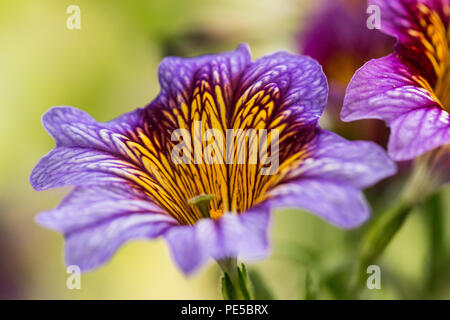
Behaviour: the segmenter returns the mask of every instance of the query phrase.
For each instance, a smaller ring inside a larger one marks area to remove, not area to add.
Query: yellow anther
[[[209,213],[211,219],[217,220],[218,219],[223,215],[223,211],[221,210],[211,210]]]

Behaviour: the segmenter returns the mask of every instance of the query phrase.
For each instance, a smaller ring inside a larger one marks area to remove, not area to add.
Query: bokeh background
[[[106,121],[151,101],[158,94],[157,65],[167,55],[190,56],[234,49],[241,42],[249,42],[254,58],[277,50],[302,51],[298,36],[311,25],[311,18],[322,4],[314,0],[191,0],[105,1],[79,0],[67,1],[1,0],[0,5],[0,283],[0,299],[220,299],[218,288],[219,269],[213,263],[187,279],[172,262],[163,240],[130,242],[121,248],[110,262],[103,267],[82,276],[81,290],[67,290],[66,285],[67,274],[63,261],[63,236],[35,224],[34,217],[36,213],[56,206],[69,189],[34,192],[28,181],[30,172],[40,157],[54,147],[54,143],[41,126],[40,117],[49,107],[57,105],[72,105],[87,111],[100,121]],[[351,231],[340,230],[305,212],[284,210],[274,213],[272,233],[273,256],[265,261],[248,264],[253,282],[259,289],[257,297],[287,299],[320,298],[343,298],[353,275],[359,240],[366,227]],[[379,262],[382,272],[382,290],[362,291],[362,298],[400,299],[407,298],[450,298],[449,232],[450,228],[450,191],[448,187],[441,191],[442,209],[435,211],[421,207],[413,213]],[[376,214],[387,208],[400,189],[404,177],[400,175],[367,192]],[[73,3],[81,7],[81,30],[67,30],[66,25],[66,8]],[[431,261],[440,262],[439,272],[430,270]],[[341,128],[342,124],[324,121],[324,126]]]

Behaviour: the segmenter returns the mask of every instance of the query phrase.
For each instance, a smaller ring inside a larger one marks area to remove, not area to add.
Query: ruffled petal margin
[[[396,173],[396,165],[387,155],[382,148],[372,142],[358,141],[349,141],[333,133],[324,130],[320,130],[314,145],[316,151],[312,153],[312,157],[306,160],[298,169],[291,172],[286,181],[269,192],[269,202],[272,208],[288,207],[305,209],[331,223],[342,228],[354,228],[366,221],[370,213],[370,209],[367,204],[361,189],[372,185],[379,181]]]
[[[40,213],[36,218],[37,222],[43,226],[63,233],[65,238],[65,259],[67,265],[78,265],[82,271],[89,271],[108,261],[118,248],[127,241],[134,239],[153,239],[163,234],[171,227],[177,225],[177,221],[163,212],[159,207],[148,201],[141,199],[139,193],[121,184],[109,184],[75,188],[56,209]]]
[[[230,213],[223,215],[219,220],[207,219],[202,219],[193,226],[179,226],[172,228],[164,236],[168,242],[174,260],[183,272],[190,274],[204,264],[209,257],[218,260],[230,257],[239,257],[245,260],[251,260],[262,259],[268,256],[270,252],[268,234],[270,222],[270,212],[268,207],[261,207],[250,210],[240,215]]]
[[[431,89],[427,89],[426,82],[421,82],[400,60],[394,53],[386,57],[370,61],[357,71],[347,89],[340,118],[344,121],[353,121],[368,118],[383,119],[391,129],[388,147],[388,153],[395,161],[410,160],[436,147],[450,143],[450,116],[443,108]]]

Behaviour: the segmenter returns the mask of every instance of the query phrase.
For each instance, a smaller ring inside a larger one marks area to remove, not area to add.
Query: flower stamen
[[[209,213],[210,218],[216,220],[223,216],[223,214],[224,214],[222,210],[211,210]]]
[[[190,199],[189,199],[188,203],[192,206],[195,206],[201,213],[204,218],[209,218],[210,216],[210,212],[209,205],[211,200],[215,198],[215,195],[211,194],[202,194]]]

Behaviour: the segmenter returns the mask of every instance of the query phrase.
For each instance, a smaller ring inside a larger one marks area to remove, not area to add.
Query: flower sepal
[[[247,270],[244,264],[237,265],[237,262],[235,258],[229,258],[218,261],[218,263],[221,268],[223,273],[220,279],[221,287],[221,292],[224,300],[249,300],[253,299],[252,287],[248,275]]]

